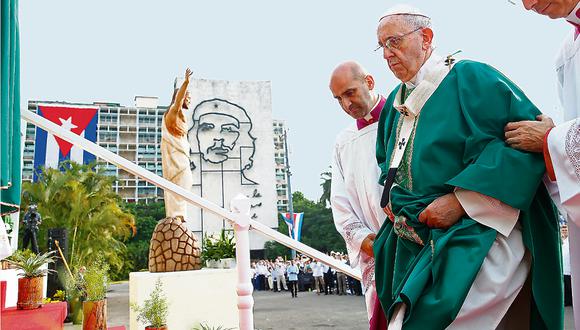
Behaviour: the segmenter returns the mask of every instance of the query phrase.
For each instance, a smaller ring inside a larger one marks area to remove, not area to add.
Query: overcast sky
[[[357,59],[374,75],[378,91],[386,95],[397,83],[379,53],[375,53],[377,18],[395,1],[302,1],[195,1],[103,0],[97,1],[65,0],[20,0],[21,61],[21,94],[23,107],[29,99],[90,103],[103,100],[132,106],[134,95],[158,96],[161,104],[169,104],[174,76],[182,75],[185,67],[191,67],[196,78],[232,80],[268,80],[272,82],[273,117],[285,120],[289,129],[290,160],[293,174],[293,190],[303,191],[308,198],[315,199],[320,196],[320,173],[328,169],[335,136],[352,121],[342,111],[329,92],[328,85],[329,74],[337,63],[349,59]],[[407,1],[432,16],[438,53],[446,55],[459,49],[464,50],[460,57],[489,63],[499,69],[519,85],[543,111],[559,119],[553,61],[562,41],[572,27],[562,21],[553,21],[525,11],[518,0],[516,7],[505,0],[474,1],[457,0]]]

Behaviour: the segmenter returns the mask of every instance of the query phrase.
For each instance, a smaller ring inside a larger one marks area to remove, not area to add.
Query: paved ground
[[[277,329],[283,330],[300,329],[342,329],[359,330],[368,329],[366,311],[363,297],[352,296],[320,295],[310,292],[300,292],[297,298],[292,299],[289,293],[254,292],[255,306],[254,312],[255,326],[259,330]],[[125,325],[129,330],[129,294],[128,283],[112,284],[107,296],[108,300],[108,322],[108,326],[114,326]],[[574,330],[572,310],[569,306],[565,312],[565,330]],[[81,326],[73,326],[69,324],[64,329],[81,329]]]
[[[318,295],[312,292],[299,292],[297,298],[291,298],[290,293],[254,292],[255,301],[254,316],[255,327],[262,330],[273,329],[346,329],[368,329],[367,313],[363,296],[356,296]]]

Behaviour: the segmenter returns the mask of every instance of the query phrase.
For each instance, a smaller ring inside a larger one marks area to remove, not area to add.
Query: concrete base
[[[18,278],[20,278],[19,274],[23,272],[15,269],[8,269],[4,270],[0,270],[0,281],[7,281],[6,294],[6,307],[15,307],[17,303],[18,297]],[[47,276],[44,276],[43,285],[43,297],[46,298],[47,282]],[[46,265],[41,268],[47,268]]]
[[[203,269],[194,271],[170,272],[157,273],[141,272],[131,273],[129,281],[129,302],[141,305],[147,299],[154,288],[156,280],[160,278],[163,284],[164,291],[169,303],[168,328],[172,330],[189,330],[203,322],[213,327],[222,326],[226,328],[238,328],[237,296],[236,292],[237,278],[236,269]],[[130,330],[142,329],[147,324],[139,324],[136,320],[137,314],[130,310]]]

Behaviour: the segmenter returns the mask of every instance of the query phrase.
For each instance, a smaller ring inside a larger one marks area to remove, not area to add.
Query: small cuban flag
[[[96,143],[97,133],[98,107],[84,106],[61,104],[38,104],[36,113],[65,129]],[[94,160],[95,156],[68,142],[47,132],[37,126],[36,131],[34,162],[34,181],[37,181],[37,176],[43,166],[47,168],[57,168],[62,161],[69,160],[79,163],[87,164]]]
[[[304,213],[293,213],[294,219],[290,221],[290,214],[288,213],[280,213],[283,218],[288,226],[289,233],[289,237],[293,238],[294,240],[299,241],[301,240],[301,230],[303,219]]]

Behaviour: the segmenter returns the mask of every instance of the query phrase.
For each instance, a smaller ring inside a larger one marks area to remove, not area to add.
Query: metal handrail
[[[84,150],[89,152],[98,157],[121,168],[142,179],[156,186],[180,196],[189,203],[201,208],[229,221],[234,223],[238,217],[233,213],[149,171],[106,149],[82,137],[67,130],[43,117],[28,110],[21,110],[21,117],[22,119],[51,133]],[[357,279],[361,280],[361,272],[325,254],[272,229],[261,223],[250,219],[249,223],[250,228],[288,247],[320,261],[325,264],[350,276]]]

